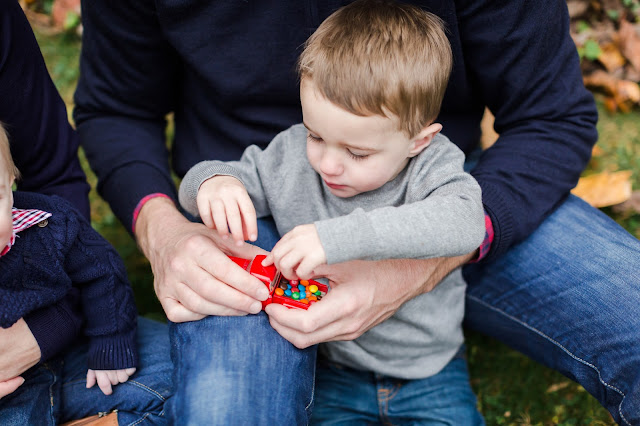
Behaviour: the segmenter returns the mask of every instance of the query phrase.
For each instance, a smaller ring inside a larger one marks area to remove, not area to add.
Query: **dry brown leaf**
[[[595,207],[604,207],[622,203],[631,197],[631,179],[632,171],[619,171],[614,173],[605,172],[584,177],[580,179],[577,185],[571,192],[585,201]]]
[[[610,72],[616,71],[624,66],[626,62],[626,60],[617,45],[611,42],[600,43],[601,52],[597,60]]]
[[[584,84],[589,88],[600,90],[614,98],[616,108],[626,112],[630,111],[634,105],[640,104],[640,87],[636,82],[619,79],[612,75],[602,70],[597,70],[592,73],[584,77]],[[611,105],[607,105],[608,110]]]
[[[561,382],[550,385],[546,391],[546,393],[552,393],[565,388],[569,386],[571,382],[567,381],[566,381]]]
[[[620,28],[618,32],[618,41],[620,46],[621,52],[637,71],[640,71],[640,36],[637,27],[625,20],[620,21]]]
[[[604,151],[598,145],[594,145],[593,149],[592,150],[592,157],[598,157],[603,155],[604,153]]]
[[[497,139],[499,135],[495,131],[493,126],[495,119],[491,112],[486,107],[484,113],[481,123],[481,145],[482,149],[486,149],[493,145]]]
[[[55,26],[60,28],[64,26],[64,23],[68,13],[74,13],[80,16],[81,10],[80,0],[54,0],[51,13],[52,21]]]
[[[640,214],[640,191],[633,191],[629,199],[612,207],[613,211],[620,214],[629,212],[633,213]]]

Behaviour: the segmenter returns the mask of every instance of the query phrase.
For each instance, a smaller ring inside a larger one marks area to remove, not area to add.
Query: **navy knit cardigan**
[[[73,291],[82,308],[84,323],[83,331],[89,340],[88,367],[94,369],[121,369],[137,366],[136,331],[136,320],[137,314],[132,290],[127,279],[124,265],[118,254],[108,242],[96,232],[84,218],[64,200],[55,196],[46,196],[34,193],[14,192],[14,206],[23,209],[34,208],[53,213],[50,218],[17,234],[16,242],[9,252],[0,258],[0,327],[7,328],[31,312],[56,303]],[[50,324],[54,329],[58,324]]]

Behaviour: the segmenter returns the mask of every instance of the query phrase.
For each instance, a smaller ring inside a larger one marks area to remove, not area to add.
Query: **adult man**
[[[489,235],[479,252],[457,258],[341,264],[320,270],[337,284],[324,304],[306,314],[269,308],[271,324],[278,333],[301,349],[326,340],[353,339],[394,313],[403,302],[434,287],[452,268],[479,256],[482,262],[465,269],[468,286],[467,324],[495,336],[581,382],[621,423],[639,421],[638,359],[592,335],[611,326],[607,317],[624,317],[613,333],[628,347],[638,347],[638,325],[624,314],[638,303],[639,242],[575,198],[566,198],[589,157],[597,118],[592,97],[583,87],[575,48],[569,36],[566,4],[554,0],[532,7],[523,1],[498,4],[489,1],[423,2],[418,4],[445,20],[454,55],[454,67],[440,117],[446,135],[469,155],[477,147],[480,119],[486,105],[493,111],[500,140],[482,155],[472,173],[482,187]],[[233,315],[259,312],[261,284],[233,266],[220,250],[247,255],[250,249],[236,248],[181,215],[171,200],[176,198],[164,141],[165,115],[173,111],[176,124],[171,166],[180,176],[197,161],[236,159],[249,143],[264,145],[279,131],[301,120],[294,67],[299,47],[323,19],[343,2],[300,2],[214,3],[201,0],[138,2],[92,0],[83,4],[85,33],[75,116],[85,150],[100,180],[99,189],[120,219],[131,229],[154,268],[156,292],[169,318],[175,322],[199,320],[207,315]],[[225,411],[246,417],[266,411],[253,404],[262,393],[282,392],[283,383],[294,386],[285,397],[304,395],[297,408],[276,407],[271,414],[290,421],[304,421],[312,401],[312,382],[309,371],[316,357],[308,348],[302,354],[274,338],[263,314],[246,318],[207,317],[199,322],[173,325],[174,357],[180,378],[172,410],[189,415],[195,421],[203,410],[191,409],[201,397],[208,402],[206,414],[223,423]],[[203,386],[207,379],[232,381],[221,390]],[[253,410],[240,413],[231,407],[249,401]],[[212,333],[219,341],[203,343],[202,333]],[[179,373],[199,369],[198,381]],[[286,368],[274,367],[282,356],[291,362]],[[576,324],[575,317],[588,317],[589,324]],[[593,269],[593,258],[604,260]]]

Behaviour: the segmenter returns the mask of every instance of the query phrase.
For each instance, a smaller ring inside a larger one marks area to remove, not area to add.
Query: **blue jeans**
[[[504,342],[513,348],[577,381],[609,411],[617,423],[625,425],[640,425],[640,241],[628,233],[607,216],[576,197],[571,197],[529,237],[493,263],[468,265],[462,270],[468,283],[465,325]]]
[[[138,339],[140,362],[136,372],[126,383],[115,385],[112,395],[105,396],[96,385],[90,389],[86,389],[87,349],[86,345],[78,345],[67,352],[29,370],[23,376],[26,382],[13,393],[0,400],[0,424],[4,426],[33,425],[52,425],[117,409],[119,425],[162,425],[167,424],[163,406],[172,391],[171,375],[173,368],[169,355],[169,339],[166,325],[140,317],[138,324]]]
[[[577,381],[606,407],[619,424],[640,425],[640,269],[640,242],[602,213],[573,196],[565,202],[526,240],[492,263],[466,266],[464,271],[468,284],[466,325],[501,340],[512,347]],[[220,423],[233,424],[238,417],[246,424],[306,424],[313,401],[315,353],[313,349],[298,351],[271,330],[266,317],[262,315],[234,318],[209,318],[202,322],[173,325],[172,332],[174,357],[177,361],[178,395],[184,394],[168,406],[178,424],[196,424],[205,419],[220,419]],[[271,241],[261,245],[268,248],[277,237],[276,228],[262,220],[259,236],[264,238],[268,231]],[[179,421],[184,413],[188,413],[192,422]],[[199,353],[205,353],[206,362],[200,360]],[[206,379],[196,380],[200,373]],[[209,371],[208,362],[215,370]]]
[[[468,426],[484,425],[484,421],[476,407],[476,398],[469,384],[469,376],[463,350],[436,375],[421,380],[401,380],[372,373],[355,370],[320,359],[316,368],[316,400],[311,424],[334,425],[406,424]]]

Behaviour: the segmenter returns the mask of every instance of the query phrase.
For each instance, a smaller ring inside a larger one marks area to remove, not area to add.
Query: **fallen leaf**
[[[594,145],[593,149],[592,150],[592,157],[596,157],[601,156],[605,153],[604,152],[598,145]]]
[[[619,204],[613,206],[612,209],[615,212],[620,214],[627,213],[631,212],[632,213],[640,214],[640,191],[633,191],[629,199]]]
[[[636,83],[632,81],[624,80],[618,78],[602,70],[597,70],[584,77],[584,85],[590,88],[602,91],[606,94],[613,97],[615,101],[615,107],[628,113],[634,105],[640,104],[640,86]],[[608,110],[611,105],[607,105]]]
[[[551,385],[546,391],[546,393],[552,393],[565,388],[569,386],[571,382],[567,381],[563,381],[565,382],[556,383]]]
[[[481,145],[482,149],[486,149],[493,145],[497,139],[499,135],[495,132],[494,127],[493,128],[495,119],[493,115],[486,107],[481,123]]]
[[[625,58],[617,45],[611,42],[608,42],[600,44],[600,49],[601,51],[597,58],[598,61],[610,72],[616,71],[624,66],[626,62]]]
[[[640,37],[637,27],[625,20],[620,21],[620,28],[617,34],[618,36],[618,42],[620,46],[621,52],[624,56],[633,66],[635,70],[640,71]]]
[[[578,184],[571,192],[593,206],[599,208],[619,204],[627,200],[631,197],[631,179],[632,171],[620,171],[612,173],[605,172],[580,178]]]

